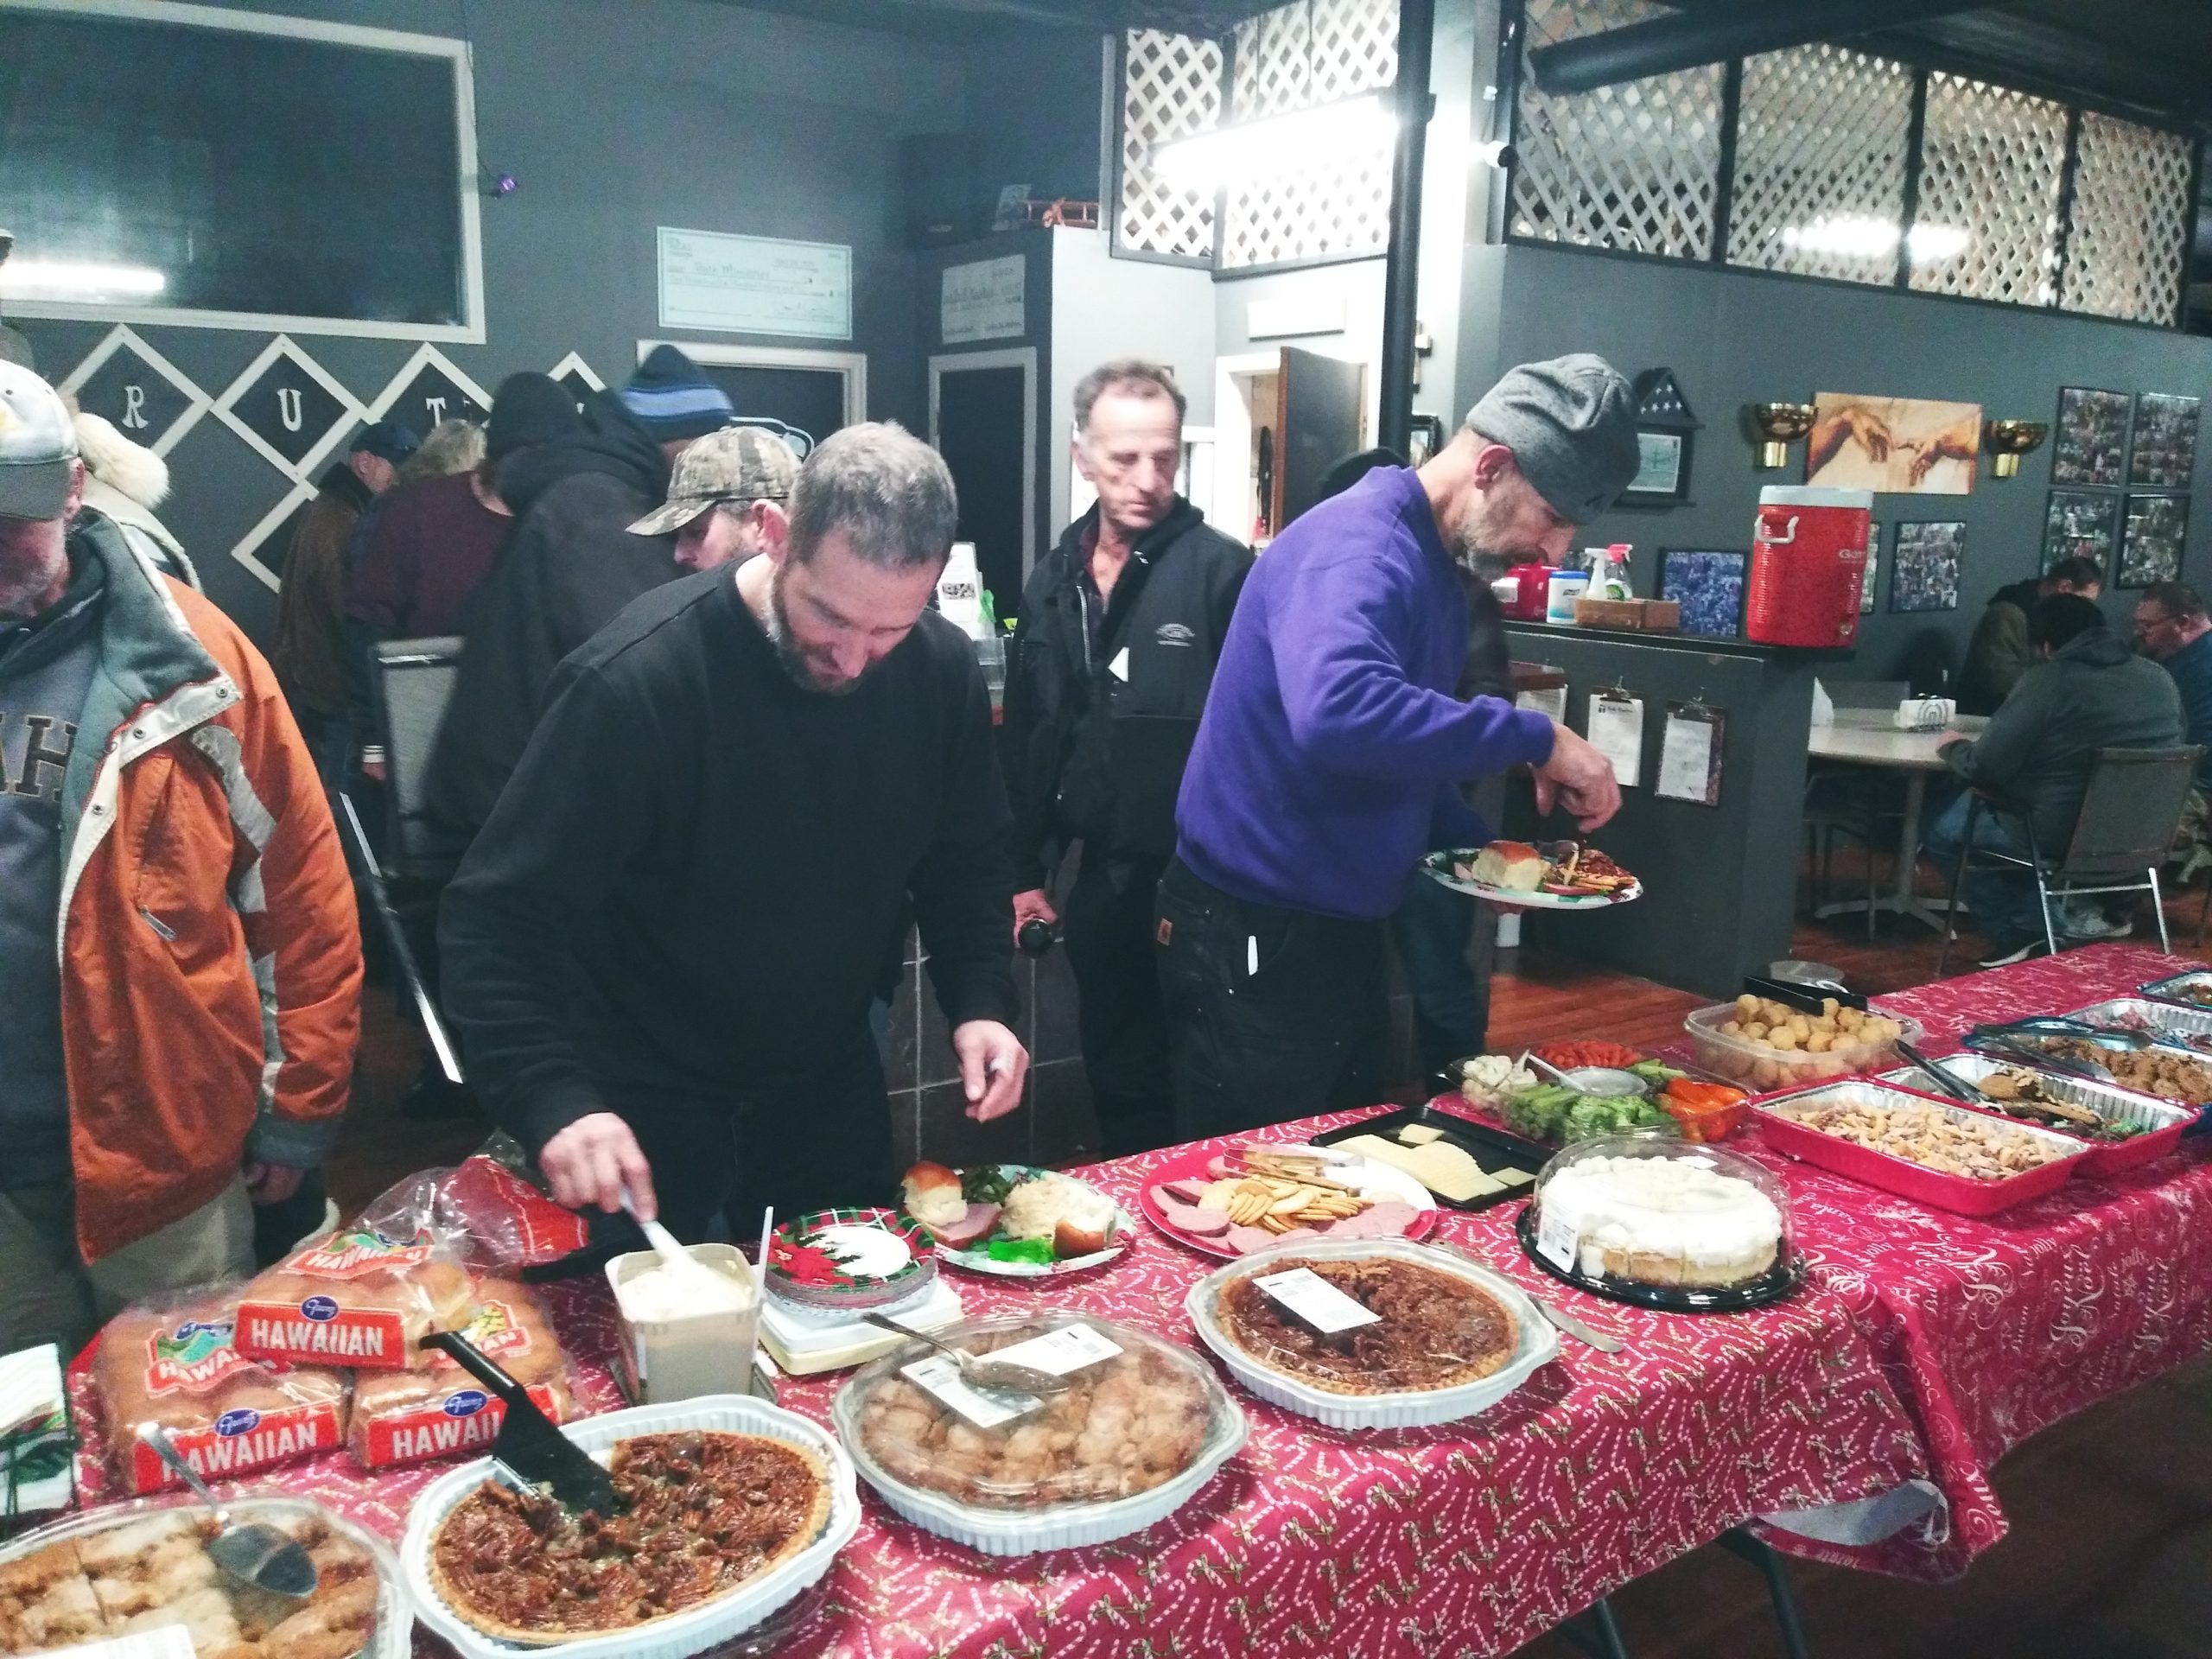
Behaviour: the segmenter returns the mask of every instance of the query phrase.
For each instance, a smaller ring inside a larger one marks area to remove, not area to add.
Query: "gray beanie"
[[[1576,524],[1586,524],[1606,511],[1637,474],[1640,465],[1634,395],[1626,378],[1595,354],[1578,353],[1511,368],[1476,404],[1465,418],[1465,426],[1511,450],[1522,474],[1554,510]]]

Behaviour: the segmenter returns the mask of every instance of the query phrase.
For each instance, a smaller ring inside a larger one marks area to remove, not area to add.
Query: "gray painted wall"
[[[2212,340],[2076,317],[1751,274],[1516,245],[1492,253],[1500,270],[1500,319],[1489,354],[1471,327],[1461,365],[1462,392],[1476,396],[1505,365],[1575,351],[1598,351],[1627,374],[1659,365],[1673,368],[1703,427],[1697,438],[1689,505],[1670,509],[1619,508],[1587,529],[1579,545],[1633,542],[1639,592],[1656,593],[1661,546],[1747,548],[1760,485],[1803,481],[1802,443],[1785,470],[1761,474],[1738,424],[1743,404],[1766,400],[1808,401],[1822,391],[1980,402],[1987,416],[2052,420],[2062,385],[2212,397]],[[1862,619],[1860,650],[1834,677],[1888,678],[1917,637],[1932,632],[1950,645],[1955,664],[1992,592],[2037,570],[2052,446],[2028,454],[2016,479],[1995,480],[1984,464],[1970,496],[1878,495],[1875,518],[1886,527],[1876,611]],[[1889,614],[1889,563],[1897,522],[1955,519],[1967,524],[1960,609],[1951,613]],[[2212,430],[2200,442],[2183,579],[2212,585]],[[2107,591],[2106,610],[2125,625],[2134,595]]]
[[[914,257],[902,249],[897,143],[902,136],[962,127],[969,68],[957,49],[700,0],[609,4],[601,0],[507,0],[471,9],[480,162],[519,177],[518,194],[483,205],[487,336],[484,346],[440,348],[487,390],[516,368],[548,368],[575,349],[610,384],[627,374],[639,338],[658,335],[654,232],[659,225],[848,244],[854,249],[855,341],[870,358],[871,414],[922,424],[923,341],[913,323]],[[203,418],[169,455],[175,493],[163,516],[197,558],[213,597],[265,644],[273,626],[275,595],[226,554],[290,486],[221,423]],[[266,334],[153,326],[139,331],[213,397],[267,344]],[[237,8],[448,35],[461,16],[447,0],[289,0]],[[296,335],[302,346],[365,404],[413,352],[410,343]],[[22,321],[44,370],[59,380],[108,332],[108,324]],[[751,344],[836,346],[837,342],[755,339]]]

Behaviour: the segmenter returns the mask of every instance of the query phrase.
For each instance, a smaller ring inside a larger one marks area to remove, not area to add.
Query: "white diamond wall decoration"
[[[111,421],[124,436],[165,456],[209,410],[209,395],[128,325],[117,325],[60,385],[60,390],[75,396],[81,409]]]
[[[215,401],[213,412],[274,467],[296,482],[306,482],[361,414],[360,405],[349,391],[288,336],[280,334],[254,359]]]

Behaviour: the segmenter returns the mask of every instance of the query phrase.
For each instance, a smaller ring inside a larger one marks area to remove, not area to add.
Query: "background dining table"
[[[1977,734],[1987,726],[1986,717],[1959,715],[1942,727],[1922,730],[1900,729],[1896,724],[1894,709],[1838,709],[1829,721],[1813,724],[1808,751],[1813,759],[1902,772],[1905,775],[1903,817],[1891,891],[1866,899],[1845,899],[1822,904],[1815,912],[1821,918],[1872,911],[1912,916],[1940,931],[1948,921],[1942,909],[1919,898],[1916,891],[1918,854],[1928,776],[1946,771],[1937,750],[1945,730]]]

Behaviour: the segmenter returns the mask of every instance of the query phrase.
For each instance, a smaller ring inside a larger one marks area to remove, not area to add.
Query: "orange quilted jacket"
[[[183,1217],[215,1198],[245,1159],[309,1166],[320,1162],[345,1107],[359,1027],[359,936],[348,874],[315,770],[267,663],[229,619],[194,591],[150,569],[106,519],[85,513],[72,529],[73,554],[101,557],[108,572],[99,663],[64,783],[60,951],[79,1248],[92,1261]]]

